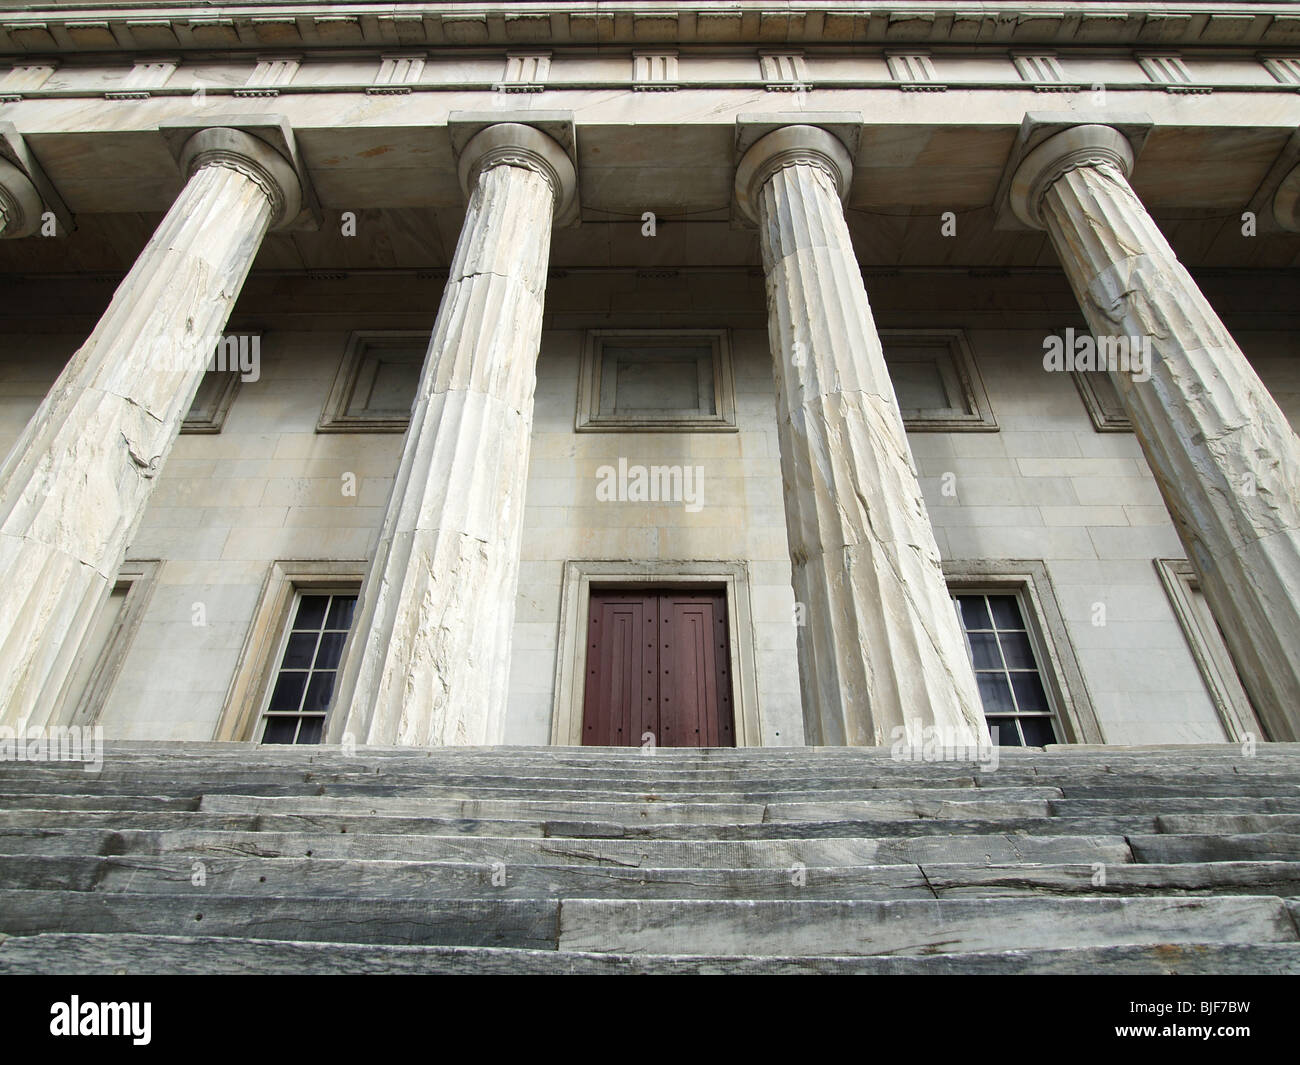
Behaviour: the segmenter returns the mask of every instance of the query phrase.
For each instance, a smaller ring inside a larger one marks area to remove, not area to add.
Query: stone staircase
[[[882,749],[635,750],[579,748],[364,749],[351,756],[336,747],[110,744],[98,774],[71,763],[0,762],[0,973],[328,973],[391,972],[1300,973],[1300,745],[1260,745],[1252,758],[1236,747],[1001,749],[997,771],[981,771],[976,762],[901,762]]]

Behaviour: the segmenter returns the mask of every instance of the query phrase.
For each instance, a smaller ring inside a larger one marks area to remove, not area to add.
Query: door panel
[[[658,602],[656,596],[610,594],[592,595],[588,627],[587,667],[583,744],[605,746],[640,745],[642,734],[655,726],[657,691],[654,675],[657,660],[655,636],[658,622]]]
[[[589,616],[583,742],[590,745],[640,745],[645,732],[653,733],[657,746],[735,746],[724,593],[643,592],[592,592]]]

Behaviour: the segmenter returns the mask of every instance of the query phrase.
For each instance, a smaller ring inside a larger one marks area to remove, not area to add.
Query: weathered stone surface
[[[475,945],[554,949],[557,902],[549,900],[396,900],[389,898],[308,898],[248,899],[237,896],[119,895],[98,892],[0,891],[0,923],[7,934],[31,934],[54,924],[69,931],[92,933],[135,933],[174,934],[202,930],[206,935],[297,940]]]
[[[1199,942],[1207,940],[1231,943],[1296,942],[1296,931],[1279,897],[1240,897],[1101,899],[1000,899],[878,902],[864,901],[791,903],[779,901],[679,902],[592,900],[566,900],[560,905],[560,950],[663,953],[769,954],[778,942],[784,954],[899,954]]]
[[[182,748],[168,783],[166,749],[104,751],[106,780],[66,764],[0,763],[0,972],[189,971],[202,948],[208,971],[434,971],[621,972],[1288,972],[1297,933],[1285,902],[1300,886],[1300,843],[1287,833],[1209,834],[1244,828],[1291,828],[1296,815],[1267,808],[1274,797],[1232,793],[1254,787],[1295,790],[1295,751],[1232,760],[1225,752],[1009,752],[1010,780],[1036,779],[1043,786],[990,787],[1002,771],[954,789],[945,765],[893,765],[884,751],[699,752],[663,760],[671,790],[612,801],[609,786],[650,759],[620,751],[579,750],[394,752],[367,758],[230,745],[210,748],[210,761]],[[736,802],[750,763],[774,799]],[[1112,780],[1108,799],[1070,800],[1074,781]],[[1148,802],[1163,787],[1162,764],[1185,794]],[[512,771],[528,774],[518,797],[500,794]],[[270,796],[225,790],[243,786],[279,792]],[[844,773],[866,781],[846,791]],[[1161,826],[1200,834],[1155,834]]]
[[[230,939],[182,936],[46,934],[0,940],[0,973],[61,975],[172,974],[521,974],[752,974],[756,975],[843,974],[881,975],[930,974],[1010,975],[1014,974],[1245,975],[1300,975],[1300,944],[1169,944],[1048,950],[1025,950],[890,957],[789,957],[600,954],[553,950],[457,947],[425,947]]]
[[[1133,835],[1128,838],[1135,861],[1146,863],[1270,861],[1300,861],[1300,835],[1279,833],[1223,835]]]
[[[56,710],[79,646],[114,580],[199,383],[264,236],[272,225],[295,213],[300,193],[292,167],[261,141],[233,130],[204,130],[186,145],[192,176],[116,293],[89,339],[72,358],[0,466],[0,723],[11,726],[44,724]]]
[[[1244,684],[1272,739],[1300,740],[1300,506],[1300,439],[1127,181],[1133,155],[1124,136],[1110,127],[1086,124],[1056,135],[1032,151],[1017,172],[1012,202],[1023,219],[1047,230],[1095,338],[1141,337],[1151,348],[1150,380],[1138,380],[1127,371],[1110,374]]]
[[[911,727],[919,744],[923,727],[934,727],[948,744],[973,744],[987,735],[972,670],[942,573],[940,558],[840,201],[849,183],[853,162],[833,135],[812,126],[791,126],[767,135],[750,148],[737,171],[737,196],[758,221],[768,297],[769,331],[778,396],[780,446],[795,597],[807,613],[797,635],[806,740],[814,745],[889,745],[898,726]]]
[[[355,636],[336,691],[328,736],[335,743],[350,734],[359,743],[430,745],[492,744],[501,741],[522,531],[523,506],[552,219],[572,198],[574,168],[558,144],[534,128],[505,123],[483,130],[466,148],[461,167],[470,201],[434,329],[377,550],[367,574],[354,623]]]

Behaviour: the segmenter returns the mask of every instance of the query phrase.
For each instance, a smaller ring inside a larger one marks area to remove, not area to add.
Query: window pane
[[[297,630],[320,629],[322,624],[330,596],[313,595],[302,597],[293,628]]]
[[[1027,633],[1021,632],[1001,632],[998,637],[1005,657],[1007,669],[1036,669],[1037,665],[1034,659],[1030,642]]]
[[[343,646],[347,636],[345,632],[334,633],[326,632],[321,636],[319,649],[316,656],[315,669],[334,669],[338,666]]]
[[[970,633],[968,637],[972,653],[975,669],[1002,669],[1002,663],[998,653],[997,636],[993,633]]]
[[[1005,674],[977,673],[976,678],[985,712],[1006,711],[1014,711],[1010,688]]]
[[[302,723],[297,739],[297,743],[304,744],[314,744],[320,742],[323,729],[324,717],[306,717],[301,719]]]
[[[1036,673],[1021,673],[1011,674],[1019,711],[1046,711],[1050,709],[1042,683]]]
[[[317,639],[316,633],[294,633],[289,637],[282,665],[283,669],[310,669]]]
[[[1024,625],[1015,596],[988,596],[992,610],[994,621],[999,629],[1023,629]]]
[[[1050,719],[1046,717],[1023,717],[1018,720],[1024,735],[1026,744],[1030,746],[1042,746],[1057,742],[1054,733]]]
[[[887,355],[887,367],[899,406],[904,412],[949,409],[955,406],[945,387],[937,358],[932,359],[914,358],[909,359],[891,358]]]
[[[281,744],[293,743],[299,719],[295,716],[281,718],[267,718],[262,742]]]
[[[328,709],[336,675],[332,672],[319,672],[312,674],[311,681],[307,688],[306,696],[302,709],[306,711],[324,711]]]
[[[325,628],[331,630],[346,630],[350,628],[357,599],[357,596],[334,596]]]
[[[1000,746],[1023,746],[1016,726],[1015,718],[989,718],[988,723],[993,742]]]
[[[268,707],[272,711],[298,711],[308,674],[304,672],[282,672],[277,679]]]
[[[992,627],[985,601],[983,596],[975,595],[957,596],[966,630],[983,629],[988,629]]]

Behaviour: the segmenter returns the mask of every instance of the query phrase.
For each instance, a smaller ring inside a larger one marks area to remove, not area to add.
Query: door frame
[[[569,560],[564,565],[550,744],[579,747],[582,742],[588,619],[592,586],[602,590],[722,588],[726,598],[730,672],[736,746],[762,746],[761,716],[757,695],[754,636],[748,569],[744,562],[641,562],[598,560]]]

